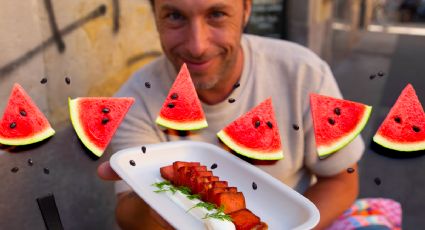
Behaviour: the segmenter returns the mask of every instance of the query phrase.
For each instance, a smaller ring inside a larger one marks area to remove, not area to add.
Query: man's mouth
[[[194,61],[192,60],[182,59],[183,62],[186,63],[187,66],[190,72],[203,72],[207,70],[210,66],[212,64],[212,60],[211,59],[205,60],[199,60]]]

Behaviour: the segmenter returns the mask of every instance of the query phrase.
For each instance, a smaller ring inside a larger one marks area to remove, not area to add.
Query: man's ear
[[[248,23],[251,12],[252,6],[252,0],[242,0],[244,1],[243,5],[244,3],[244,26],[245,28]]]

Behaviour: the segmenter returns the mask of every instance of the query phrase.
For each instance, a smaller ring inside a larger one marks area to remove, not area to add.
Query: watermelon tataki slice
[[[312,115],[317,152],[320,158],[323,158],[335,152],[344,147],[358,136],[365,126],[370,116],[373,107],[364,104],[347,100],[316,94],[310,94],[311,115]]]
[[[167,96],[156,120],[156,123],[167,128],[177,130],[196,130],[204,128],[208,126],[202,107],[194,86],[188,69],[185,63],[183,64]]]
[[[422,106],[412,85],[408,84],[403,90],[383,122],[382,123],[373,138],[374,142],[387,148],[399,151],[419,151],[425,149],[425,114]]]
[[[78,136],[84,145],[98,157],[102,155],[129,109],[134,102],[134,98],[92,97],[81,97],[73,99],[69,99],[69,106],[71,122]]]
[[[30,97],[20,85],[16,83],[13,88],[2,118],[0,122],[0,143],[6,145],[25,145],[35,143],[43,140],[55,134],[55,132],[44,115],[35,104]]]
[[[224,144],[238,153],[247,157],[260,160],[278,160],[283,158],[283,153],[279,131],[274,112],[271,98],[268,98],[248,112],[241,116],[217,133],[217,135]]]

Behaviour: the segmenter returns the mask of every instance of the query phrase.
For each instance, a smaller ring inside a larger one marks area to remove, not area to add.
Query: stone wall
[[[2,18],[0,22],[0,87],[0,113],[4,110],[12,85],[16,82],[22,85],[46,115],[54,127],[60,126],[63,122],[68,120],[67,98],[82,96],[111,96],[125,80],[136,70],[160,54],[160,47],[149,3],[145,0],[94,0],[86,1],[82,0],[64,1],[40,0],[12,1],[0,0],[0,14]],[[44,85],[39,82],[44,78],[48,80]],[[66,83],[65,78],[70,78],[70,83]]]

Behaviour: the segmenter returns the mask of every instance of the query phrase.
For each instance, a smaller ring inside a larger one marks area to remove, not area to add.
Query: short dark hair
[[[150,3],[153,8],[154,5],[154,1],[156,0],[149,0]],[[244,3],[246,3],[246,0],[244,0]]]

